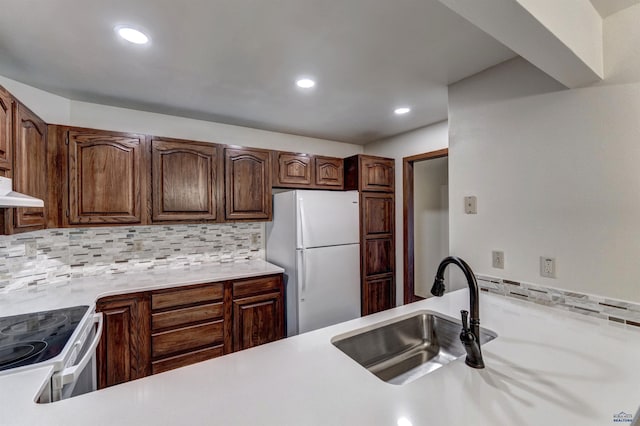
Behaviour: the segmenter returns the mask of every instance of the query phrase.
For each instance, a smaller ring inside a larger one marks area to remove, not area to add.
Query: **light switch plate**
[[[466,196],[465,198],[464,196],[465,212],[467,214],[477,214],[477,197],[475,196]]]
[[[502,251],[493,251],[492,254],[492,264],[493,268],[502,269],[504,269],[504,263],[505,261],[504,256],[504,252]]]

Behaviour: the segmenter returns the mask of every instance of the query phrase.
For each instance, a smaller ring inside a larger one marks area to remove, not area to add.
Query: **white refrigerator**
[[[357,191],[338,192],[334,191],[292,190],[274,194],[273,207],[273,221],[266,225],[266,257],[268,261],[285,269],[286,289],[286,312],[287,336],[291,336],[360,317],[360,261],[359,238],[359,199]]]

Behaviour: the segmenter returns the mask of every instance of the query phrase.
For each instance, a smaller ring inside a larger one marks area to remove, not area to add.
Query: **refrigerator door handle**
[[[299,297],[300,301],[305,301],[305,294],[307,287],[307,283],[305,255],[305,249],[301,249],[299,252],[300,265],[299,268],[300,275],[299,273]]]
[[[305,241],[304,237],[306,225],[305,220],[304,207],[304,203],[303,198],[298,198],[298,213],[300,217],[299,219],[300,221],[300,236],[301,248],[304,249],[305,247]]]

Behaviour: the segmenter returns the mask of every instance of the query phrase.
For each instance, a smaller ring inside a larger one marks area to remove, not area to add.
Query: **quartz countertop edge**
[[[283,273],[284,269],[260,259],[254,259],[241,262],[216,263],[188,266],[181,268],[159,269],[123,274],[107,274],[100,276],[73,278],[58,282],[54,282],[13,291],[0,293],[0,317],[57,309],[81,305],[94,306],[98,298],[122,294],[163,289],[212,282],[217,282]]]
[[[460,309],[468,309],[469,297],[467,289],[447,293],[443,298],[432,298],[289,338],[51,404],[35,404],[33,400],[47,373],[39,369],[0,378],[0,423],[7,426],[28,424],[49,425],[130,425],[153,424],[173,425],[194,424],[303,426],[308,425],[460,425],[489,426],[515,424],[520,426],[557,424],[591,426],[612,424],[619,413],[635,414],[640,403],[640,370],[636,367],[640,348],[640,330],[634,327],[504,297],[483,293],[480,297],[481,326],[497,333],[498,337],[482,347],[486,368],[479,370],[466,366],[462,357],[431,373],[404,385],[395,385],[383,382],[332,345],[332,338],[425,310],[458,318]]]

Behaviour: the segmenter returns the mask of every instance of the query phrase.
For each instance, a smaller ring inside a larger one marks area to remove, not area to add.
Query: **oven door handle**
[[[52,376],[52,384],[54,389],[61,389],[64,385],[75,382],[86,366],[91,360],[95,354],[97,346],[101,338],[103,327],[103,318],[102,313],[95,313],[93,316],[93,323],[98,324],[95,336],[90,346],[79,363],[64,369]]]

